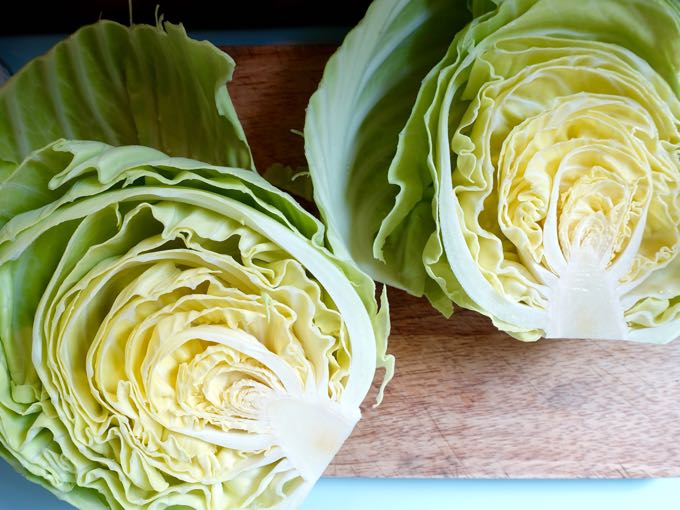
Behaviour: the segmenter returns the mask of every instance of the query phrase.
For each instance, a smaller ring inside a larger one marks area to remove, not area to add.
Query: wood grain
[[[379,409],[372,408],[375,390],[363,406],[364,417],[327,472],[331,476],[399,477],[552,478],[577,477],[647,477],[680,476],[680,341],[663,347],[630,343],[559,340],[521,343],[496,330],[486,318],[463,310],[448,320],[439,315],[424,301],[390,289],[393,327],[389,350],[397,357],[397,372]],[[304,164],[303,140],[289,130],[302,130],[307,101],[317,84],[332,46],[292,46],[226,47],[238,65],[230,90],[251,145],[257,166],[262,170],[274,162]]]

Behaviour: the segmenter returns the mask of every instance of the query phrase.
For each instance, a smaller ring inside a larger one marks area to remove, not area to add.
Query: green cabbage
[[[667,0],[505,0],[470,2],[476,18],[458,32],[468,15],[465,2],[446,0],[376,1],[329,62],[318,90],[310,101],[305,129],[306,149],[316,200],[328,226],[328,239],[338,255],[353,259],[376,279],[426,297],[447,316],[455,304],[487,314],[498,327],[525,341],[543,336],[623,339],[662,343],[680,336],[680,2]]]
[[[378,310],[373,282],[351,264],[340,261],[324,248],[324,229],[315,218],[252,171],[252,157],[224,86],[234,68],[231,59],[212,45],[189,40],[181,27],[126,27],[106,22],[85,28],[25,69],[0,90],[0,452],[15,468],[78,508],[127,509],[208,509],[297,508],[360,418],[359,406],[369,389],[378,363],[391,373],[392,360],[385,355],[388,321],[386,300]]]

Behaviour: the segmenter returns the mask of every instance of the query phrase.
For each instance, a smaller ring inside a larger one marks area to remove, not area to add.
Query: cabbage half
[[[391,371],[391,360],[384,355],[388,329],[387,302],[378,310],[373,282],[349,264],[339,261],[323,247],[324,229],[318,221],[252,171],[250,152],[224,86],[234,68],[231,60],[214,46],[189,40],[181,28],[167,25],[167,32],[143,25],[128,29],[110,22],[85,28],[42,58],[34,61],[0,91],[0,454],[20,471],[78,508],[127,509],[296,509],[359,420],[359,406],[369,390],[377,363]]]
[[[668,0],[507,0],[471,2],[476,18],[459,33],[455,27],[467,19],[466,2],[446,0],[377,1],[328,64],[321,85],[310,102],[305,130],[307,154],[317,202],[329,227],[328,239],[338,254],[353,259],[374,278],[426,297],[447,316],[455,304],[487,314],[499,328],[523,340],[550,337],[622,339],[664,343],[680,334],[680,3]],[[435,55],[439,62],[423,70]]]

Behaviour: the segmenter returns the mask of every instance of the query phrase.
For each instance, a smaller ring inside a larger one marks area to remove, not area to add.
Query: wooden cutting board
[[[462,310],[447,321],[425,302],[390,288],[392,331],[389,350],[397,357],[396,374],[380,407],[373,409],[375,389],[363,406],[363,419],[326,473],[331,476],[395,477],[461,477],[484,478],[649,477],[680,476],[680,340],[666,346],[640,345],[631,343],[560,340],[521,343],[496,330],[485,317]],[[275,161],[304,166],[303,139],[290,130],[303,130],[305,106],[334,47],[284,45],[280,46],[240,46],[223,48],[237,61],[237,70],[229,89],[251,145],[258,168],[265,169]]]

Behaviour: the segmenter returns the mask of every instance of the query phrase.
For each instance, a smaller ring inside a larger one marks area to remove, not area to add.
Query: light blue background
[[[267,30],[239,31],[189,31],[190,37],[199,40],[208,40],[217,45],[245,45],[268,44],[305,43],[340,43],[348,29],[339,27],[328,27],[321,29],[311,27],[306,28]],[[16,72],[29,60],[46,52],[64,37],[61,33],[51,35],[27,36],[0,36],[0,59],[8,66],[11,71]]]
[[[676,510],[680,509],[680,479],[630,480],[424,480],[322,478],[312,492],[301,510]],[[5,461],[0,461],[0,510],[73,510],[70,506],[58,500],[46,490],[22,478]]]
[[[423,480],[350,479],[323,478],[314,489],[302,510],[680,510],[680,479],[631,480]],[[46,490],[22,478],[4,461],[0,460],[0,510],[69,510],[70,506],[58,500]],[[210,40],[218,44],[258,44],[296,42],[332,42],[341,40],[345,29],[306,29],[291,31],[282,30],[261,32],[191,32],[192,37]],[[64,36],[0,37],[0,58],[15,72],[31,58],[43,53]]]

